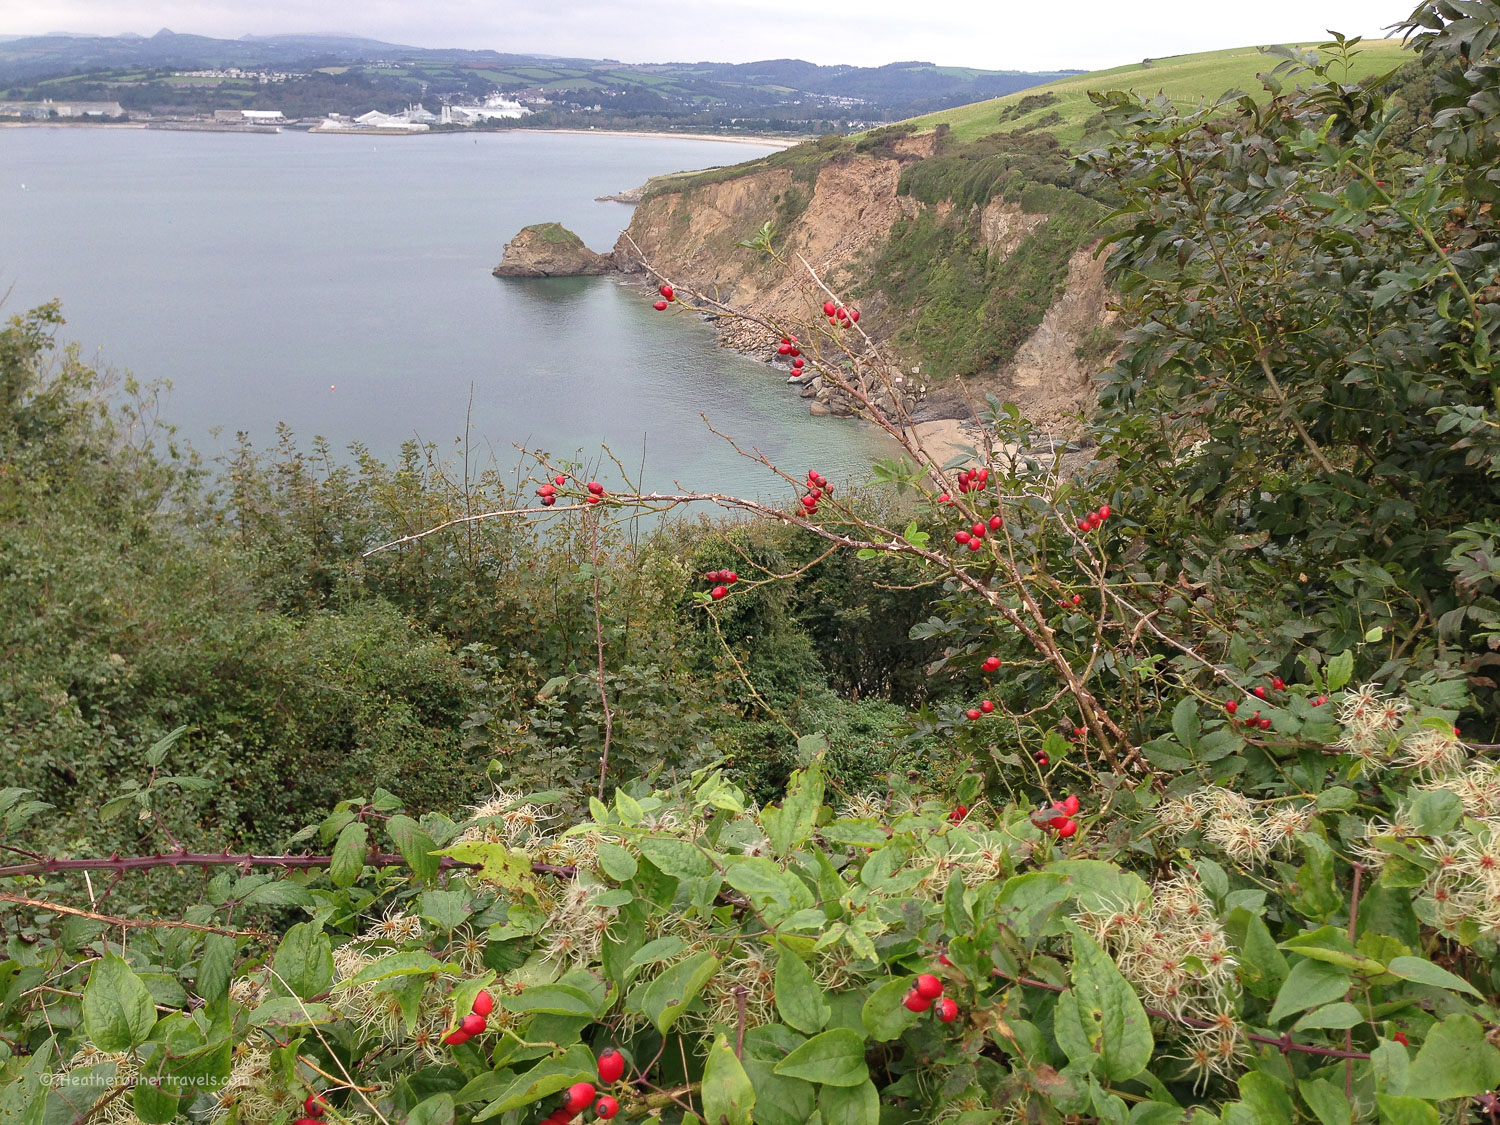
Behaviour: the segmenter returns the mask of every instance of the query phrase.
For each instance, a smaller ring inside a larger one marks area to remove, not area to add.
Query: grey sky
[[[0,34],[32,34],[55,30],[107,34],[134,32],[149,35],[160,29],[222,37],[289,32],[338,32],[427,47],[463,47],[618,59],[624,61],[745,61],[783,57],[866,65],[913,59],[997,69],[1099,68],[1177,53],[1261,43],[1320,40],[1328,28],[1372,37],[1410,12],[1416,0],[1252,0],[1251,4],[1201,0],[1077,0],[1065,4],[1038,0],[861,0],[860,4],[830,0],[423,0],[0,0]]]

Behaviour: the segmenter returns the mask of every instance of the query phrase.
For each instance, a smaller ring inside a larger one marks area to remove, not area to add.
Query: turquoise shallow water
[[[0,130],[0,288],[8,314],[58,296],[69,323],[63,333],[90,360],[174,385],[163,412],[208,457],[225,450],[240,430],[267,446],[283,421],[302,438],[323,435],[339,448],[358,440],[386,458],[412,437],[448,446],[463,433],[472,391],[471,441],[505,466],[516,462],[515,444],[594,456],[605,442],[633,469],[645,458],[645,483],[758,492],[772,482],[707,431],[699,412],[747,445],[759,447],[797,476],[813,465],[833,479],[862,479],[871,460],[892,451],[884,436],[853,421],[813,420],[774,370],[716,347],[711,331],[693,316],[656,313],[642,291],[607,278],[504,282],[489,276],[506,240],[528,222],[559,219],[598,251],[610,248],[630,209],[594,197],[638,185],[654,174],[746,160],[764,149],[694,140],[528,133],[384,138],[28,128]]]

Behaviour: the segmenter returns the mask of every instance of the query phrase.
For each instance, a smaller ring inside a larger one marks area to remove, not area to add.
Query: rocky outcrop
[[[505,245],[501,263],[494,268],[493,276],[511,278],[533,278],[575,276],[596,276],[613,270],[613,259],[590,251],[577,235],[555,222],[527,226]]]

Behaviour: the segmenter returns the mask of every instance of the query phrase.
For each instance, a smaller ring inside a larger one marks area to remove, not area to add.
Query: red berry
[[[1112,511],[1110,506],[1106,504],[1102,506],[1098,509],[1097,516],[1101,522],[1110,518]]]
[[[1079,520],[1076,525],[1078,530],[1086,532],[1092,529],[1087,520]]]
[[[961,530],[955,533],[954,537],[956,542],[961,545],[969,543],[972,537],[969,532]]]
[[[975,523],[971,528],[972,535],[976,538],[983,538],[986,532],[986,526],[982,523]]]
[[[942,504],[952,504],[951,496],[947,493],[943,493],[938,498],[938,502]]]
[[[1393,1034],[1392,1037],[1394,1041],[1403,1045],[1404,1046],[1410,1046],[1408,1038],[1403,1032],[1398,1031]]]
[[[1257,685],[1251,692],[1259,699],[1264,700],[1267,698],[1267,694],[1266,689],[1262,686]]]
[[[494,1003],[492,995],[487,991],[482,990],[475,997],[472,1007],[472,1012],[482,1017],[486,1017],[493,1011]]]
[[[935,999],[941,996],[944,990],[943,981],[931,974],[921,974],[916,979],[914,990],[922,997],[929,1000]]]
[[[997,657],[991,656],[984,661],[982,667],[985,672],[992,672],[998,670],[1002,664],[1001,660]]]
[[[1315,706],[1321,706],[1327,704],[1328,698],[1326,695],[1319,695],[1312,705]]]
[[[1234,700],[1229,700],[1224,703],[1224,709],[1226,713],[1232,716],[1238,711],[1238,703]]]
[[[737,573],[732,571],[721,572],[722,580],[726,583],[731,585],[737,583],[738,579]]]
[[[541,498],[541,504],[544,506],[552,506],[555,504],[556,500],[555,496],[549,494]]]
[[[845,320],[848,316],[848,310],[841,306],[836,308],[835,313],[836,317],[840,320]]]
[[[950,813],[948,818],[951,823],[957,824],[962,822],[967,816],[969,811],[967,806],[959,805],[954,808]]]
[[[790,350],[789,354],[793,357],[800,356],[800,351],[797,347],[793,346]]]
[[[1057,835],[1061,838],[1069,838],[1076,834],[1078,827],[1075,821],[1068,819],[1057,830]]]
[[[1074,595],[1071,600],[1071,604],[1075,607],[1081,605],[1083,599],[1082,599],[1081,595]]]
[[[804,496],[800,499],[803,506],[811,510],[816,508],[817,502],[817,497],[809,494]]]
[[[595,1115],[601,1119],[610,1119],[615,1117],[620,1109],[617,1099],[607,1095],[599,1098],[594,1107]]]
[[[793,368],[800,371],[805,365],[805,360],[801,356],[792,361]]]
[[[590,504],[596,504],[601,502],[603,496],[591,494],[584,498]]]
[[[1004,525],[1003,517],[997,514],[989,519],[989,528],[992,530],[1000,530]]]
[[[308,1094],[304,1102],[304,1112],[308,1117],[315,1118],[321,1117],[325,1114],[328,1104],[324,1096],[320,1093]]]
[[[669,302],[675,300],[675,293],[673,289],[670,285],[664,284],[659,289],[659,294]]]
[[[860,315],[859,310],[855,309],[849,311],[849,318],[851,322],[858,322]]]
[[[443,1042],[448,1045],[453,1046],[457,1046],[467,1042],[470,1036],[460,1028],[450,1033],[444,1038]]]
[[[601,1082],[605,1084],[613,1084],[622,1078],[625,1071],[625,1058],[620,1052],[612,1048],[608,1048],[598,1056],[598,1075]]]
[[[995,707],[994,703],[989,700],[983,700],[980,706],[980,709],[983,713],[988,714],[993,712]]]
[[[1087,732],[1086,728],[1081,726],[1073,727],[1073,734],[1075,737],[1080,739],[1086,736]]]
[[[1044,754],[1038,754],[1036,758],[1038,766],[1045,768],[1049,765],[1049,758]]]
[[[778,346],[777,350],[778,354],[785,356],[790,354],[792,350],[791,344],[784,342]]]
[[[907,993],[903,1001],[904,1006],[910,1011],[918,1013],[927,1011],[932,1006],[932,1001],[919,993],[915,988]]]
[[[980,540],[976,538],[972,538],[968,544],[968,549],[971,551],[977,551],[981,549],[982,544]]]
[[[836,304],[832,301],[826,301],[823,306],[824,315],[830,317],[834,316],[836,312]]]
[[[587,486],[587,490],[594,495],[602,495],[605,491],[604,486],[600,483],[596,481],[590,481]]]
[[[722,585],[718,585],[713,588],[711,592],[711,596],[713,600],[721,600],[727,596],[728,590],[726,586]]]
[[[1285,682],[1281,677],[1277,676],[1272,679],[1272,688],[1279,691],[1285,689]]]
[[[1070,816],[1076,815],[1079,811],[1080,807],[1080,802],[1078,796],[1069,794],[1061,803],[1061,809]]]
[[[653,303],[653,308],[657,311],[662,311],[666,310],[668,306],[668,302],[664,300],[659,300]]]
[[[1268,718],[1263,718],[1258,720],[1258,727],[1263,731],[1272,729],[1272,721]]]
[[[569,1088],[565,1095],[563,1104],[564,1108],[575,1114],[579,1113],[590,1106],[594,1100],[596,1092],[594,1085],[587,1082],[579,1082]]]
[[[462,1020],[460,1027],[465,1034],[472,1037],[485,1031],[487,1027],[487,1021],[485,1016],[475,1013],[471,1013]]]
[[[560,473],[554,479],[555,484],[560,487],[566,484],[566,477]]]
[[[940,1022],[949,1023],[956,1021],[959,1015],[959,1007],[954,999],[945,997],[937,1004],[937,1013]]]
[[[970,709],[966,711],[967,718],[971,721],[977,721],[981,716],[982,712],[978,709]]]

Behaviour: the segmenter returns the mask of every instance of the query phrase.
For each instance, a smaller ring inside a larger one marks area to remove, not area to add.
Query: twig
[[[144,856],[76,859],[48,858],[30,863],[0,867],[0,878],[78,871],[109,870],[113,871],[146,870],[167,867],[277,867],[287,869],[310,869],[328,867],[332,862],[332,855],[266,855],[218,853],[177,852]],[[380,867],[410,867],[409,863],[403,855],[374,852],[364,856],[364,864]],[[570,878],[576,874],[575,866],[538,863],[531,863],[532,872]],[[439,858],[439,869],[474,869],[483,865],[463,862],[446,856]]]
[[[236,930],[172,920],[134,919],[101,914],[51,902],[0,892],[0,901],[6,901],[50,912],[65,914],[125,927],[156,928],[176,928],[235,937],[245,937],[272,940],[274,935],[254,930]]]

